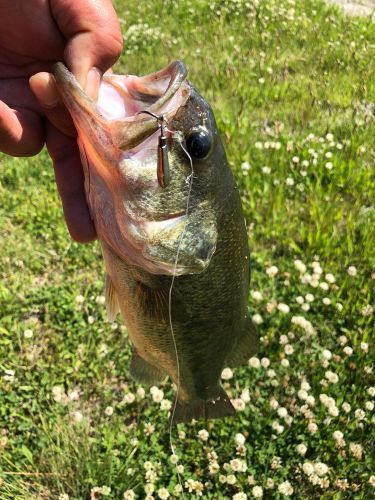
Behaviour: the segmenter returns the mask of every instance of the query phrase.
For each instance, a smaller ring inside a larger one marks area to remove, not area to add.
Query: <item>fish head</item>
[[[218,215],[232,180],[211,108],[192,85],[186,80],[187,72],[183,63],[177,61],[159,71],[143,77],[107,74],[102,77],[97,103],[88,97],[74,77],[62,63],[55,64],[53,71],[57,87],[77,129],[79,147],[84,168],[86,197],[99,239],[130,265],[134,265],[154,274],[180,275],[198,273],[207,268],[215,251],[218,234]],[[167,143],[170,182],[162,188],[158,180],[158,148],[161,122],[149,114],[161,116]]]

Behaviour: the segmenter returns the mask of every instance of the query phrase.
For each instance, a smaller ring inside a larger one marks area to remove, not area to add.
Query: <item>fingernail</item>
[[[42,106],[46,108],[53,108],[57,106],[60,101],[60,97],[57,90],[54,79],[51,74],[45,73],[40,73],[35,75],[30,78],[30,85],[32,89],[36,95]]]
[[[102,75],[99,69],[98,69],[94,67],[89,70],[87,76],[85,88],[85,91],[88,96],[95,101],[97,100],[98,96],[100,83]]]

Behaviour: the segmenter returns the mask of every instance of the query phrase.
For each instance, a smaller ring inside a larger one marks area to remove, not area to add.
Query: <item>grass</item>
[[[213,107],[242,195],[252,251],[252,294],[249,304],[263,340],[257,359],[227,375],[224,385],[240,409],[237,418],[178,426],[173,438],[186,498],[251,498],[262,493],[265,498],[352,498],[367,499],[374,496],[373,402],[375,394],[373,365],[375,236],[374,179],[375,25],[366,19],[346,18],[340,12],[317,1],[268,0],[175,2],[170,0],[141,2],[116,0],[115,4],[121,19],[125,49],[116,71],[140,74],[151,72],[178,58],[186,62],[191,80]],[[178,479],[169,444],[167,408],[174,395],[168,381],[161,388],[166,402],[157,404],[148,390],[129,379],[130,351],[124,326],[106,324],[103,303],[103,265],[98,244],[79,245],[68,239],[48,157],[44,152],[35,159],[1,157],[0,196],[0,489],[0,499],[85,498],[139,498],[162,498],[178,495]]]

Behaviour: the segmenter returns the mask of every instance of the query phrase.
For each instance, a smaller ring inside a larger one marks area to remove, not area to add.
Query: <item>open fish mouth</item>
[[[130,75],[125,76],[108,73],[103,76],[99,90],[97,102],[95,102],[86,95],[72,74],[62,62],[54,65],[53,72],[59,91],[65,104],[68,109],[77,128],[82,133],[89,127],[91,133],[99,126],[105,126],[111,136],[113,146],[125,151],[137,146],[158,129],[158,124],[155,118],[139,113],[145,110],[158,115],[164,115],[167,122],[171,120],[177,111],[187,100],[189,96],[189,86],[186,81],[187,73],[185,65],[179,61],[175,61],[165,68],[151,74],[141,77]],[[87,117],[91,118],[91,126],[87,127]]]

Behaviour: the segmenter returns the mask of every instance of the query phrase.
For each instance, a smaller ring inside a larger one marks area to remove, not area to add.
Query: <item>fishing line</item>
[[[193,181],[193,162],[191,157],[182,142],[183,139],[181,133],[172,131],[165,129],[174,136],[176,136],[182,149],[189,159],[191,171],[190,175],[184,181],[189,185],[188,189],[186,205],[186,220],[179,241],[176,253],[172,278],[169,293],[168,301],[169,323],[172,338],[175,352],[177,369],[177,385],[175,401],[174,402],[170,419],[169,432],[169,436],[170,448],[173,455],[176,455],[172,435],[173,421],[176,409],[180,387],[180,366],[178,352],[173,328],[172,315],[172,292],[176,275],[179,256],[184,236],[186,231],[188,218],[187,220]],[[179,471],[177,469],[177,462],[176,465],[176,470],[180,486],[183,488]],[[182,498],[185,498],[184,493],[182,488]]]

